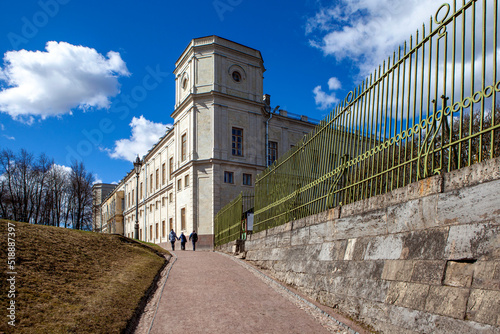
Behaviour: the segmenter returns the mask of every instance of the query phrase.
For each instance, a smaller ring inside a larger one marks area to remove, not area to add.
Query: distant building
[[[315,126],[304,116],[290,114],[283,110],[272,112],[269,95],[263,95],[263,74],[265,70],[262,57],[259,51],[216,36],[193,39],[177,61],[174,72],[176,80],[175,109],[171,115],[175,123],[142,159],[142,170],[139,176],[139,239],[155,243],[166,242],[170,230],[189,233],[195,229],[199,236],[199,246],[213,247],[213,220],[216,213],[243,190],[252,190],[257,174],[265,169],[267,163],[271,163],[292,147]],[[134,238],[136,203],[136,175],[133,168],[122,180],[101,206],[101,213],[109,212],[104,207],[112,196],[116,204],[121,196],[113,197],[123,191],[123,235]],[[112,230],[104,223],[108,231],[122,232],[122,228],[114,210]],[[266,137],[269,142],[269,149],[266,155]]]
[[[99,183],[93,185],[92,189],[93,197],[93,230],[97,232],[101,232],[103,227],[102,210],[102,206],[103,202],[116,187],[116,184],[107,184]]]
[[[124,205],[124,190],[118,190],[111,193],[105,200],[101,205],[102,211],[101,217],[102,221],[102,226],[101,231],[104,233],[111,233],[124,234],[124,223],[123,225],[124,217],[123,213]]]

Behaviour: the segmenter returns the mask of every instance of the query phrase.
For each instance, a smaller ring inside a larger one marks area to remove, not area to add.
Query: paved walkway
[[[163,292],[151,333],[287,333],[349,333],[344,327],[327,325],[312,314],[308,313],[283,293],[279,293],[276,289],[245,267],[229,257],[222,254],[205,251],[187,251],[175,250],[177,260],[171,270]]]

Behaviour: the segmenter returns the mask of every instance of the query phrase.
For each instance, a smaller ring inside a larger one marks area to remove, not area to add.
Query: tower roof
[[[192,39],[188,45],[177,60],[175,64],[176,68],[189,51],[190,49],[202,46],[211,45],[216,45],[228,48],[240,52],[249,56],[257,58],[263,61],[260,51],[249,47],[215,35],[211,35],[213,36],[209,36]]]

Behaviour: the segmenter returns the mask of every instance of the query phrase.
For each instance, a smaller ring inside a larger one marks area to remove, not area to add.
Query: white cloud
[[[97,173],[95,173],[94,176],[94,180],[93,185],[96,184],[98,184],[103,183],[103,180],[99,177]]]
[[[321,86],[316,86],[313,91],[316,105],[319,105],[319,109],[323,110],[329,108],[335,104],[339,102],[339,100],[335,95],[334,93],[328,94],[326,93],[322,90]]]
[[[15,137],[9,136],[4,134],[3,137],[4,137],[9,140],[15,140]]]
[[[53,164],[52,167],[54,169],[61,172],[65,173],[67,175],[71,174],[72,170],[71,167],[65,166],[63,165]]]
[[[1,123],[0,124],[0,130],[4,131],[5,130],[5,126]]]
[[[109,98],[117,95],[120,91],[118,77],[130,75],[124,62],[121,58],[119,53],[111,51],[105,57],[92,48],[72,45],[67,42],[47,42],[46,51],[30,51],[24,50],[7,52],[4,56],[4,68],[0,70],[0,82],[5,82],[7,86],[2,88],[0,92],[0,111],[8,114],[15,119],[30,123],[34,122],[34,116],[43,118],[65,114],[71,114],[71,110],[75,108],[86,110],[94,108],[99,109],[104,109],[110,106]]]
[[[340,80],[335,77],[331,77],[328,81],[328,85],[330,90],[337,90],[341,88],[342,86]]]
[[[107,150],[110,157],[117,159],[124,159],[133,162],[138,154],[140,156],[145,155],[152,146],[158,142],[159,138],[166,134],[167,127],[173,126],[169,124],[155,123],[146,119],[142,115],[138,118],[134,117],[130,123],[132,135],[129,139],[122,139],[115,141],[115,147],[113,151]]]
[[[309,18],[306,24],[306,32],[310,37],[310,44],[322,50],[325,55],[334,55],[338,61],[349,58],[358,66],[362,77],[367,75],[392,53],[400,45],[419,29],[421,29],[423,21],[429,23],[429,18],[440,6],[433,0],[410,0],[406,1],[396,0],[341,0],[335,2],[331,7],[322,9],[313,17]]]
[[[319,85],[313,89],[313,91],[316,105],[319,105],[319,109],[323,110],[331,107],[339,102],[339,100],[334,92],[329,94],[323,91],[321,86]],[[330,91],[341,89],[342,85],[339,79],[335,77],[331,77],[328,81],[328,86]]]

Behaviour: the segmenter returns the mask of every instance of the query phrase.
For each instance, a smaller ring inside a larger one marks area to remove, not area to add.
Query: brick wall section
[[[336,309],[382,333],[500,333],[500,159],[492,159],[473,166],[420,181],[386,194],[338,208],[251,235],[245,243],[246,259],[271,271],[276,278],[295,287],[320,302]],[[230,246],[220,248],[230,252]]]

